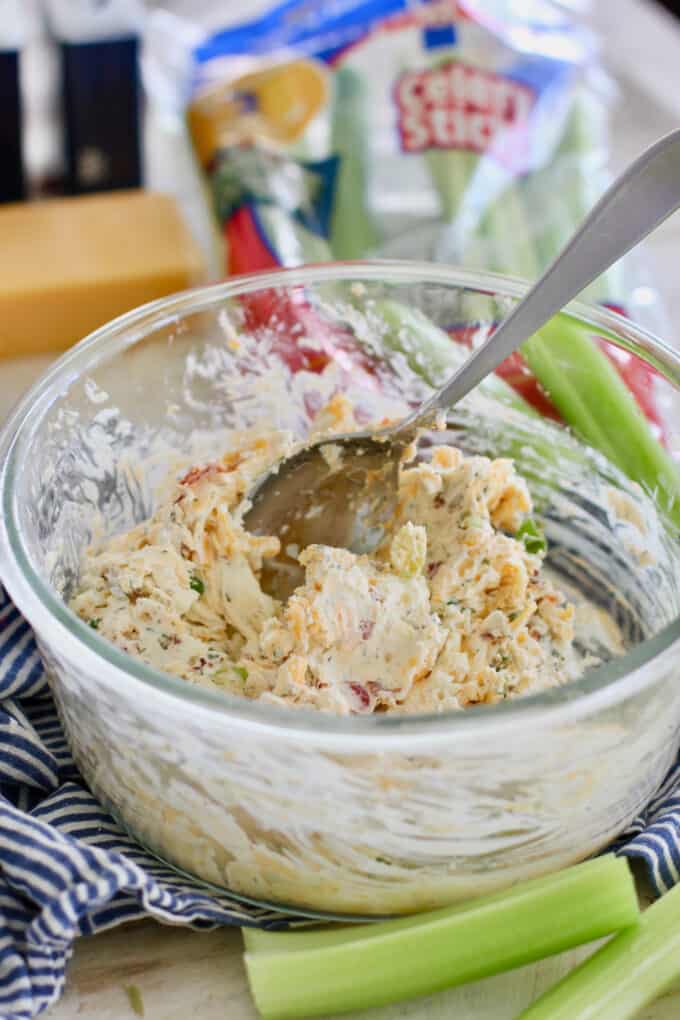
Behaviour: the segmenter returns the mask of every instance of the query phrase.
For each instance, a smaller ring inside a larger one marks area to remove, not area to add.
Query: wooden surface
[[[47,1020],[75,1020],[81,1016],[97,1020],[133,1020],[137,1014],[130,1002],[130,988],[139,1008],[140,999],[146,1020],[251,1020],[258,1017],[250,999],[242,963],[241,933],[225,929],[206,934],[191,933],[146,922],[125,927],[80,941],[70,972],[66,993],[58,1005],[50,1010]],[[354,1014],[358,1020],[396,1020],[407,1017],[422,1020],[513,1020],[531,1001],[557,981],[590,952],[581,950],[556,957],[536,965],[427,998]],[[680,988],[638,1015],[640,1020],[677,1020],[680,1015]]]
[[[148,1020],[186,1020],[187,1015],[203,1020],[254,1020],[256,1014],[249,996],[241,960],[241,939],[239,931],[223,930],[205,934],[143,922],[79,941],[69,971],[66,994],[49,1013],[49,1020],[76,1020],[79,1016],[101,1020],[123,1020],[139,1015],[140,1006]],[[617,165],[622,165],[646,144],[680,122],[680,99],[670,86],[680,60],[680,34],[661,15],[648,12],[642,0],[596,0],[594,17],[608,39],[605,56],[620,80],[623,95],[615,117],[613,141]],[[393,1020],[404,1017],[440,1020],[511,1020],[536,996],[556,981],[590,950],[566,954],[516,972],[425,999],[356,1015],[367,1020]],[[680,329],[673,328],[680,320],[680,281],[677,275],[677,253],[680,249],[680,214],[662,228],[649,245],[653,277],[665,299],[669,317],[668,340],[680,339]],[[0,363],[0,420],[26,387],[44,368],[48,359],[39,358]],[[640,1015],[641,1020],[676,1020],[680,1015],[680,989],[665,996]]]

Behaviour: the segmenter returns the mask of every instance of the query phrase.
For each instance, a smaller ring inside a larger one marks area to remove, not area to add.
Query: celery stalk
[[[564,418],[579,435],[631,478],[655,493],[660,505],[680,524],[680,477],[676,464],[656,440],[634,398],[609,360],[593,342],[588,329],[565,314],[560,314],[523,345],[522,352],[530,368]],[[420,311],[390,299],[373,301],[372,309],[386,325],[382,336],[386,345],[405,354],[410,367],[433,385],[439,385],[463,358],[463,351]],[[529,414],[537,413],[497,376],[491,374],[480,386],[481,394]]]
[[[500,272],[520,276],[529,281],[537,279],[542,269],[537,250],[531,236],[531,222],[518,185],[511,184],[489,208],[482,222],[482,232],[489,238],[492,264],[488,267]]]
[[[608,855],[547,877],[526,882],[506,891],[463,904],[418,915],[370,925],[316,932],[272,934],[253,931],[246,936],[245,964],[253,997],[264,1020],[314,1016],[376,1006],[429,993],[511,969],[601,937],[637,923],[638,907],[633,880],[625,860]]]
[[[448,223],[452,222],[460,212],[468,187],[479,164],[480,158],[478,153],[461,150],[447,150],[429,149],[424,154],[429,173],[438,195],[442,219]]]
[[[410,368],[433,386],[439,386],[469,357],[469,352],[451,339],[444,330],[439,327],[417,308],[412,308],[394,299],[384,298],[371,301],[369,314],[371,319],[378,316],[382,339],[387,348],[403,353]],[[483,395],[535,417],[538,413],[498,376],[492,374],[481,382],[479,389]]]
[[[660,505],[680,525],[680,475],[676,464],[656,440],[640,408],[605,354],[601,351],[584,327],[565,316],[558,316],[520,348],[530,368],[569,426],[634,480],[656,494]],[[576,96],[555,155],[545,168],[533,171],[523,181],[511,182],[488,207],[474,236],[467,241],[464,262],[534,281],[547,263],[554,257],[589,210],[606,183],[598,158],[602,131],[596,107],[586,94]],[[441,170],[447,167],[450,173],[449,194],[430,168],[449,220],[464,205],[463,189],[470,186],[470,167],[462,180],[457,176],[455,159],[459,154],[446,154],[446,160],[434,164]],[[619,267],[614,267],[587,289],[587,296],[603,299],[617,295]],[[546,227],[535,229],[530,210],[546,204],[549,218],[556,199],[559,215]],[[487,299],[478,298],[481,307]]]
[[[571,427],[592,446],[599,449],[628,476],[655,494],[658,503],[680,526],[680,475],[676,464],[652,434],[645,416],[613,365],[593,342],[586,328],[565,315],[559,315],[522,346],[522,353],[535,376],[539,378],[550,398]]]
[[[547,253],[546,263],[556,256],[576,228],[590,211],[611,182],[611,177],[604,163],[603,153],[607,147],[605,119],[599,100],[585,92],[577,98],[564,141],[564,153],[571,162],[571,179],[565,193],[565,198],[571,210],[571,221],[565,234],[551,253]],[[625,260],[620,260],[586,288],[580,298],[594,302],[622,302],[625,297]]]
[[[522,352],[530,368],[564,418],[578,435],[601,452],[627,475],[654,493],[660,506],[680,526],[680,475],[676,464],[654,437],[639,406],[612,364],[592,340],[589,329],[565,314],[559,314],[523,345]],[[390,299],[377,299],[371,303],[371,314],[379,316],[384,344],[404,354],[411,369],[433,385],[440,385],[467,354],[419,310]],[[483,395],[531,415],[537,413],[496,375],[489,375],[478,388]]]
[[[517,1020],[604,1020],[630,1020],[646,1005],[662,994],[680,977],[680,886],[676,886],[642,914],[639,924],[634,928],[623,931],[524,1011]]]
[[[537,214],[540,223],[535,228],[532,215],[532,231],[541,265],[545,266],[556,257],[609,184],[609,176],[603,164],[602,153],[606,148],[605,124],[599,101],[584,91],[580,91],[575,97],[557,150],[548,165],[526,176],[520,184],[527,207]],[[581,299],[593,301],[621,301],[624,295],[623,262],[618,262],[591,284],[582,292]]]
[[[459,217],[468,198],[470,184],[480,163],[479,153],[462,149],[447,149],[427,148],[423,154],[425,163],[439,200],[442,220],[446,223],[451,223]],[[441,52],[429,63],[432,68],[448,64],[453,60],[458,59],[455,50],[447,48],[445,52]]]
[[[379,244],[379,235],[367,206],[368,155],[367,150],[369,128],[366,115],[366,87],[363,77],[349,68],[341,67],[335,71],[334,79],[335,95],[333,107],[331,150],[339,159],[331,229],[331,245],[334,257],[345,260],[363,257]]]
[[[654,437],[647,421],[634,398],[609,360],[593,341],[587,328],[562,313],[557,316],[522,346],[521,351],[529,366],[564,419],[587,442],[600,451],[631,478],[656,495],[659,504],[680,526],[680,475],[676,464]],[[527,217],[519,190],[512,186],[487,213],[484,226],[495,247],[494,269],[503,272],[514,272],[531,280],[538,276],[540,267],[527,233]]]

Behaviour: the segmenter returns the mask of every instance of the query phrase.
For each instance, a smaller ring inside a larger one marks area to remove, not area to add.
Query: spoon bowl
[[[374,433],[348,434],[324,438],[307,445],[280,463],[276,469],[264,475],[250,496],[251,505],[244,518],[248,529],[255,534],[276,534],[282,542],[279,557],[265,563],[261,585],[270,595],[285,599],[303,579],[303,570],[297,558],[300,550],[314,544],[330,544],[351,549],[359,553],[370,552],[378,545],[384,534],[385,526],[396,510],[399,466],[415,433],[403,431],[391,441],[391,429]]]

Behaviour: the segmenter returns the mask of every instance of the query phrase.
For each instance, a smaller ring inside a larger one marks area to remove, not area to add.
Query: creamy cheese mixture
[[[315,708],[341,714],[381,711],[412,713],[457,709],[550,688],[576,676],[579,670],[572,644],[574,608],[542,573],[542,549],[516,535],[532,509],[529,491],[510,460],[467,457],[451,446],[434,447],[431,461],[401,468],[398,513],[387,538],[372,556],[358,556],[344,549],[312,545],[298,555],[306,577],[284,605],[263,592],[259,580],[264,560],[279,553],[279,539],[250,535],[240,523],[246,497],[255,479],[294,447],[286,433],[253,430],[237,433],[222,459],[193,468],[176,483],[174,493],[150,519],[87,554],[72,608],[103,636],[134,657],[192,683],[219,687],[264,702]],[[316,434],[355,428],[350,402],[337,395],[316,419]]]

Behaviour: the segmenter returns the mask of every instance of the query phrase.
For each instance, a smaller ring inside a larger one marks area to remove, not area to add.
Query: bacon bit
[[[215,463],[210,463],[199,467],[197,466],[190,469],[184,477],[180,480],[179,484],[187,486],[192,486],[205,477],[217,474],[221,470],[219,465]]]
[[[361,711],[368,710],[370,709],[371,701],[370,695],[367,689],[362,685],[358,683],[350,683],[349,685],[350,689],[358,700],[361,707]]]
[[[359,629],[363,640],[369,639],[373,631],[375,626],[375,622],[371,620],[367,619],[362,619],[359,624]]]
[[[434,497],[433,504],[435,508],[442,508],[446,503],[444,496],[440,493]]]
[[[427,575],[430,579],[438,570],[441,565],[442,565],[443,561],[433,561],[428,564],[426,569]]]

